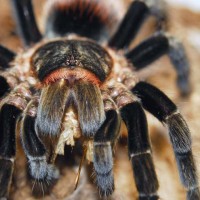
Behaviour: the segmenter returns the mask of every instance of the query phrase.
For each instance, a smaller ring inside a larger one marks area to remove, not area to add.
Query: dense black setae
[[[109,14],[107,10],[105,10],[103,4],[99,1],[91,1],[85,0],[87,1],[67,1],[64,3],[59,3],[55,4],[53,8],[48,12],[50,12],[46,19],[45,34],[46,37],[65,36],[72,34],[76,34],[99,41],[104,39],[104,38],[108,37],[109,33],[109,28],[111,20]],[[103,13],[101,9],[104,9]]]
[[[93,162],[95,177],[100,196],[106,197],[111,196],[115,188],[113,170],[113,155],[120,133],[121,122],[123,119],[128,131],[128,151],[140,200],[159,200],[158,192],[159,185],[153,161],[146,116],[143,107],[168,128],[171,142],[173,147],[181,181],[187,192],[187,200],[200,200],[199,187],[195,163],[192,152],[190,131],[185,121],[177,109],[176,105],[161,91],[148,83],[138,81],[135,73],[167,53],[177,73],[177,84],[182,95],[188,95],[190,91],[189,76],[189,63],[183,46],[178,40],[161,30],[160,30],[131,50],[129,47],[131,42],[136,36],[145,19],[151,15],[155,16],[159,25],[163,23],[166,16],[165,11],[162,6],[162,1],[154,0],[137,0],[133,1],[124,17],[112,36],[109,27],[112,23],[111,9],[106,7],[102,1],[76,0],[53,0],[48,2],[45,28],[45,33],[41,34],[37,26],[31,0],[12,0],[13,8],[18,30],[25,47],[25,52],[16,54],[0,45],[0,81],[1,85],[0,92],[1,101],[0,108],[0,199],[9,198],[9,193],[12,177],[16,151],[15,137],[19,130],[22,146],[28,161],[28,174],[34,185],[42,186],[45,193],[49,192],[59,177],[59,172],[55,165],[55,160],[60,151],[59,146],[60,142],[63,146],[67,144],[72,145],[78,141],[86,146],[88,155],[87,159]],[[36,196],[38,191],[33,190]]]

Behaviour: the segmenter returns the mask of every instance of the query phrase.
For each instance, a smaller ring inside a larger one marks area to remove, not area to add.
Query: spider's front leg
[[[129,90],[120,83],[118,87],[111,89],[111,95],[120,110],[120,113],[125,124],[128,130],[128,146],[129,156],[131,160],[137,189],[139,193],[139,200],[155,200],[159,199],[157,192],[159,186],[154,166],[153,161],[151,154],[151,147],[149,139],[147,123],[146,116],[137,98],[131,94]]]
[[[70,128],[62,126],[65,114],[72,105],[76,105],[83,134],[88,137],[95,132],[99,122],[98,101],[98,97],[94,94],[99,92],[95,90],[96,87],[89,83],[78,83],[71,88],[66,80],[62,79],[47,85],[44,85],[40,96],[39,102],[34,101],[29,103],[22,121],[22,127],[21,136],[24,150],[29,162],[29,173],[33,181],[34,187],[35,185],[38,193],[40,185],[45,193],[49,192],[52,187],[59,176],[59,174],[54,165],[57,154],[57,147],[59,139],[64,130]],[[91,98],[93,102],[90,102]],[[89,118],[93,120],[88,120]]]
[[[6,104],[2,106],[0,114],[0,122],[1,120],[0,129],[0,179],[0,198],[7,197],[9,192],[13,170],[14,160],[16,152],[15,135],[16,122],[18,117],[20,113],[20,110],[15,107],[15,106],[7,104]]]
[[[27,104],[28,99],[30,99],[30,93],[28,89],[22,84],[21,84],[4,99],[3,99],[1,103],[0,116],[0,199],[8,197],[9,190],[11,182],[13,170],[15,154],[16,154],[16,133],[18,132],[16,124],[18,120],[18,118],[20,114],[25,108]]]
[[[29,169],[28,171],[30,176],[33,181],[33,189],[37,189],[42,186],[42,188],[39,188],[44,192],[49,192],[49,189],[53,186],[55,182],[58,178],[59,177],[59,173],[55,166],[51,164],[49,164],[47,151],[45,147],[39,138],[35,130],[35,125],[36,113],[38,104],[37,99],[33,99],[28,105],[24,113],[21,124],[21,138],[24,151],[28,160],[29,165]],[[38,191],[39,195],[41,191]]]
[[[143,107],[156,117],[156,118],[167,126],[169,130],[170,138],[175,154],[176,160],[179,170],[180,178],[182,183],[187,190],[187,200],[199,200],[200,198],[199,186],[198,182],[197,173],[192,151],[191,144],[191,139],[190,132],[187,125],[185,121],[177,109],[176,105],[163,93],[152,85],[143,82],[139,82],[132,90],[133,93],[138,96],[141,100]]]
[[[154,200],[159,199],[157,192],[159,186],[154,166],[153,161],[151,154],[151,149],[148,132],[147,122],[145,114],[139,102],[133,102],[121,108],[121,112],[122,118],[127,126],[128,132],[128,144],[129,156],[131,160],[137,189],[139,193],[139,200]]]
[[[113,155],[112,150],[116,141],[117,140],[120,126],[121,120],[117,111],[115,110],[117,109],[113,101],[109,97],[105,99],[104,100],[104,106],[106,114],[106,119],[100,128],[97,132],[94,137],[94,159],[93,157],[94,168],[96,176],[96,183],[98,187],[101,196],[105,197],[110,195],[113,193],[114,189],[113,167]]]

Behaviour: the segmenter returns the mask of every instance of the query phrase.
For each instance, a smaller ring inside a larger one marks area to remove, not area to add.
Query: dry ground
[[[175,80],[175,73],[166,56],[152,66],[150,82],[162,89],[167,95],[175,101],[188,123],[192,133],[193,143],[193,147],[198,169],[200,170],[200,158],[199,154],[200,150],[200,122],[199,124],[200,116],[200,35],[200,14],[194,13],[188,10],[179,8],[173,8],[169,7],[169,32],[178,37],[181,38],[186,48],[191,65],[191,76],[192,92],[189,98],[181,98],[176,87]],[[153,155],[160,184],[159,193],[163,200],[181,200],[185,199],[185,192],[180,184],[176,166],[172,149],[169,142],[167,133],[163,127],[152,117],[148,116],[149,120],[149,124],[153,149]],[[84,168],[78,190],[75,192],[73,191],[77,168],[68,165],[61,168],[61,177],[50,195],[41,198],[45,200],[70,200],[98,200],[98,193],[95,187],[88,180],[86,175],[87,173]],[[116,152],[115,167],[115,181],[116,189],[112,199],[119,200],[123,200],[136,199],[137,195],[132,175],[132,171],[128,160],[126,144],[118,148]],[[19,143],[17,155],[16,164],[11,192],[11,199],[18,200],[30,200],[35,199],[31,194],[31,188],[26,177],[25,166],[25,159]],[[0,0],[0,43],[16,51],[18,50],[21,44],[16,35],[14,24],[11,18],[11,11],[7,1]],[[146,36],[151,32],[152,28],[146,24],[141,33],[140,38]],[[35,4],[38,9],[38,17],[40,16],[41,8],[41,1],[35,0]],[[149,24],[154,23],[150,19]],[[141,40],[138,38],[137,41]]]

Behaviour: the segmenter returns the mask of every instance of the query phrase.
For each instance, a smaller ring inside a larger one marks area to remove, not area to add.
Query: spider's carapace
[[[104,82],[110,73],[112,69],[113,61],[110,55],[101,46],[96,43],[92,41],[85,40],[70,40],[60,39],[60,40],[48,43],[37,49],[31,59],[33,71],[36,71],[37,76],[41,82],[46,83],[54,82],[59,79],[67,79],[71,83],[77,80],[83,80],[91,82],[97,84]]]

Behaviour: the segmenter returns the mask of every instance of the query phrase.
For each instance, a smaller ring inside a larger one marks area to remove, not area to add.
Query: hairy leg
[[[162,24],[166,17],[166,15],[163,4],[163,1],[157,0],[152,0],[154,1],[148,0],[134,0],[130,5],[128,10],[118,28],[116,32],[110,39],[108,43],[109,46],[114,48],[119,49],[127,48],[131,42],[135,37],[143,23],[148,16],[153,15],[156,17],[159,24]]]
[[[200,199],[199,185],[198,181],[196,168],[191,146],[191,137],[189,129],[185,121],[177,109],[176,105],[163,93],[160,90],[149,84],[144,82],[139,82],[131,91],[140,98],[143,107],[156,117],[159,120],[166,125],[169,131],[170,138],[174,151],[176,159],[177,164],[179,169],[179,173],[181,181],[187,191],[187,200],[195,200]]]
[[[131,160],[137,189],[139,193],[139,200],[154,200],[159,199],[157,192],[159,186],[151,154],[151,149],[148,132],[147,122],[145,114],[139,102],[134,102],[124,106],[120,110],[122,118],[127,126],[128,132],[128,144],[129,156]]]
[[[32,5],[32,0],[12,0],[13,8],[16,21],[18,30],[21,38],[25,46],[29,46],[39,41],[42,37],[40,32],[37,26],[36,22]]]
[[[191,91],[189,79],[190,75],[190,66],[184,47],[181,42],[177,40],[177,39],[162,32],[158,32],[151,37],[147,39],[140,44],[132,50],[126,53],[126,57],[132,62],[136,70],[139,70],[145,67],[148,67],[148,65],[155,61],[162,56],[166,54],[168,55],[172,64],[176,71],[177,75],[177,85],[179,88],[182,95],[186,95]]]

